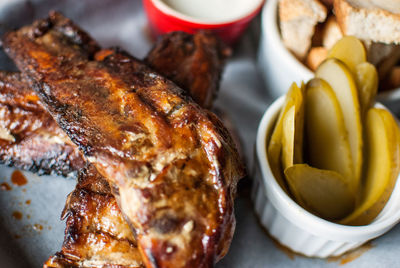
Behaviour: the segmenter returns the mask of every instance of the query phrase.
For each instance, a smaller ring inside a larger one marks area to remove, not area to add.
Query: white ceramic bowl
[[[262,12],[262,36],[260,42],[258,60],[258,64],[263,75],[267,88],[273,98],[277,97],[287,92],[292,82],[300,83],[302,81],[306,82],[314,76],[314,73],[298,60],[283,44],[280,33],[278,23],[278,0],[268,0],[265,5]],[[391,110],[395,110],[392,107],[395,101],[400,102],[400,88],[382,93],[378,95],[378,100],[386,105],[388,105]]]
[[[261,120],[258,130],[256,144],[256,154],[257,158],[255,179],[252,196],[254,202],[256,213],[258,214],[261,224],[268,230],[270,234],[282,244],[297,252],[310,257],[318,257],[323,258],[340,255],[363,244],[368,241],[381,235],[389,230],[400,221],[400,184],[399,179],[386,206],[374,221],[368,225],[362,226],[349,226],[337,224],[318,217],[305,210],[289,197],[278,184],[271,171],[268,160],[266,150],[266,146],[274,126],[276,119],[283,104],[285,96],[278,98],[268,109]],[[376,104],[377,107],[385,107],[379,104]]]

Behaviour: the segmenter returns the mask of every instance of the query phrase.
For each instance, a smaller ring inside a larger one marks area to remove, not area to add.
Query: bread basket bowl
[[[260,41],[258,56],[258,65],[261,73],[264,79],[265,85],[271,96],[275,98],[285,93],[290,86],[292,82],[300,83],[302,81],[307,81],[314,77],[314,73],[293,55],[285,46],[282,41],[279,28],[278,15],[278,0],[268,0],[262,11],[262,35]],[[400,88],[396,88],[388,91],[380,92],[377,97],[377,100],[386,106],[397,115],[400,111]]]

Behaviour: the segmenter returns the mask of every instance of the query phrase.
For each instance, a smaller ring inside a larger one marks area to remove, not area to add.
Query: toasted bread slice
[[[318,22],[323,22],[327,15],[327,8],[317,0],[279,0],[279,9],[280,27],[284,44],[300,59],[304,59],[311,45],[311,40],[316,26]]]
[[[343,37],[343,34],[340,28],[335,16],[331,14],[324,25],[324,27],[322,35],[322,43],[325,48],[329,50],[333,47],[333,45]]]
[[[363,0],[334,0],[334,11],[337,17],[338,22],[342,31],[346,35],[352,35],[365,41],[379,42],[389,44],[400,44],[400,1],[396,0],[387,0],[383,1],[375,0],[371,0],[367,1]]]

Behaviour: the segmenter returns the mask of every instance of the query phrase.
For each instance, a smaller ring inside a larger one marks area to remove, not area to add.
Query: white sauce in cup
[[[187,16],[206,22],[221,22],[234,20],[245,16],[249,14],[259,6],[262,0],[161,0],[171,8]]]

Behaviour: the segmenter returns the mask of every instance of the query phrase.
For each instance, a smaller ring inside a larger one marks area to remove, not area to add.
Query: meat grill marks
[[[78,267],[96,265],[119,267],[136,267],[142,262],[137,248],[132,242],[132,238],[127,238],[127,225],[115,220],[122,218],[114,197],[110,194],[108,183],[100,176],[96,176],[93,166],[89,173],[86,168],[79,173],[77,187],[67,200],[63,216],[67,219],[66,223],[65,238],[62,250],[53,256],[46,262],[45,267]],[[30,170],[42,174],[54,173],[63,175],[70,174],[70,171],[77,171],[83,164],[84,160],[79,161],[79,157],[76,165],[74,161],[61,161],[57,156],[51,167],[46,166],[54,157],[55,152],[69,156],[78,155],[76,146],[70,142],[68,138],[43,107],[36,94],[21,75],[17,73],[0,72],[0,83],[1,87],[0,96],[0,109],[7,109],[10,113],[3,113],[2,122],[8,122],[5,130],[9,134],[14,131],[7,126],[24,124],[12,114],[24,107],[34,108],[35,113],[29,112],[29,116],[23,119],[41,123],[36,125],[42,127],[33,131],[20,131],[19,138],[11,143],[6,141],[0,145],[0,155],[4,158],[9,159],[7,163],[13,163],[19,168]],[[181,32],[177,32],[168,36],[154,45],[159,48],[149,52],[158,54],[147,57],[155,61],[162,60],[162,56],[172,58],[177,58],[178,61],[187,62],[181,55],[174,55],[179,52],[174,42],[168,42],[164,53],[159,42],[166,42],[168,38],[177,38],[182,41],[188,34]],[[196,46],[194,50],[208,50],[215,51],[219,45],[215,42],[208,42],[202,46]],[[112,222],[117,223],[114,227],[114,233],[110,235],[102,225]],[[194,72],[194,68],[181,70],[180,76],[172,77],[172,80],[187,77],[184,72]],[[96,57],[100,59],[113,51],[107,50],[96,52]],[[157,70],[162,74],[170,71],[168,65],[163,65]],[[193,47],[193,38],[186,38],[186,45]],[[215,66],[208,71],[222,70],[222,66]],[[121,260],[115,252],[126,252]],[[46,145],[52,141],[56,142],[57,147]],[[216,87],[211,85],[206,91],[210,92]],[[19,164],[23,156],[25,161],[23,165]],[[196,59],[208,61],[207,57]],[[36,135],[39,131],[47,135]],[[107,207],[99,212],[98,208]],[[213,38],[211,35],[201,38]],[[194,89],[188,88],[189,94]],[[40,146],[32,148],[32,144]],[[186,57],[193,57],[189,53]],[[164,66],[168,70],[163,70]]]
[[[83,167],[85,163],[79,151],[44,108],[35,92],[29,88],[27,81],[18,73],[0,72],[0,163],[26,170],[38,173],[39,175],[48,174],[57,174],[65,176],[71,175],[76,171]]]
[[[91,164],[90,167],[82,170],[78,176],[78,185],[74,191],[67,200],[63,214],[63,218],[67,218],[67,224],[65,232],[65,239],[61,251],[57,253],[53,256],[45,263],[45,267],[64,267],[68,266],[79,267],[86,266],[90,267],[94,265],[118,267],[136,267],[140,264],[143,265],[142,259],[131,231],[125,222],[121,223],[122,215],[118,208],[114,197],[111,193],[107,182],[100,176]],[[192,57],[192,54],[186,54],[183,58],[177,51],[177,46],[172,39],[168,46],[161,47],[160,42],[166,42],[166,39],[177,38],[182,41],[188,34],[181,32],[176,32],[165,37],[154,46],[159,49],[153,49],[147,57],[155,61],[162,60],[162,57],[176,58],[179,61],[186,62],[188,57]],[[220,46],[215,42],[209,42],[201,46],[199,46],[194,49],[204,50],[203,49],[215,51]],[[107,56],[114,52],[111,50],[104,50],[96,53],[96,59],[103,60]],[[188,73],[195,71],[193,69],[184,69],[180,75],[172,77],[171,81],[185,77],[184,73]],[[168,65],[162,65],[158,70],[159,73],[170,72]],[[115,224],[111,235],[106,231],[109,223]],[[126,252],[123,258],[113,258],[116,252]],[[195,38],[186,39],[186,44],[190,46],[194,46],[193,41]],[[104,250],[104,246],[99,246],[98,243],[103,243],[106,238],[107,240],[104,244],[112,250]],[[216,88],[216,86],[211,85],[207,88],[202,89],[210,92]],[[222,66],[208,69],[211,72],[220,71]],[[208,34],[201,38],[215,38]],[[207,56],[198,60],[208,61]],[[189,94],[193,91],[192,87],[188,89]],[[195,35],[204,35],[202,32]],[[195,85],[195,83],[190,83],[190,85]],[[105,222],[106,228],[103,227]],[[222,64],[221,60],[218,64]]]
[[[181,32],[172,32],[161,37],[145,59],[146,64],[175,83],[180,87],[184,89],[190,89],[189,93],[197,104],[206,108],[211,108],[212,102],[216,96],[225,60],[231,53],[230,49],[223,44],[215,35],[205,31],[201,31],[194,35]]]
[[[144,267],[137,245],[132,232],[123,217],[107,182],[99,175],[97,171],[91,164],[85,168],[80,170],[78,177],[78,183],[75,189],[68,197],[62,216],[66,221],[65,237],[61,251],[49,258],[43,267],[114,267],[123,268]]]
[[[67,36],[63,27],[72,23],[57,13],[52,13],[49,18],[34,25],[6,35],[3,43],[6,50],[22,70],[37,82],[37,89],[47,108],[60,125],[107,180],[118,187],[121,208],[136,229],[139,248],[148,267],[210,267],[226,253],[234,230],[233,198],[237,181],[244,173],[230,136],[215,117],[183,97],[179,88],[150,70],[140,62],[123,53],[116,53],[108,56],[102,61],[91,60],[95,56],[86,50],[87,44],[75,39],[70,27]],[[40,34],[32,35],[38,25],[48,25],[40,29]]]
[[[42,105],[36,93],[20,73],[0,72],[0,163],[37,173],[41,175],[55,174],[66,176],[71,176],[84,166],[85,161],[80,154],[78,149],[58,126]],[[164,36],[158,40],[146,58],[146,64],[153,67],[156,71],[170,79],[180,86],[202,106],[210,107],[212,103],[212,96],[216,94],[225,58],[230,52],[218,38],[207,32],[202,32],[192,35],[182,32],[174,32]],[[105,49],[95,53],[97,60],[102,60],[114,51]],[[98,45],[92,40],[92,50],[96,50]],[[47,25],[42,22],[37,25]],[[81,35],[86,36],[80,29]]]

